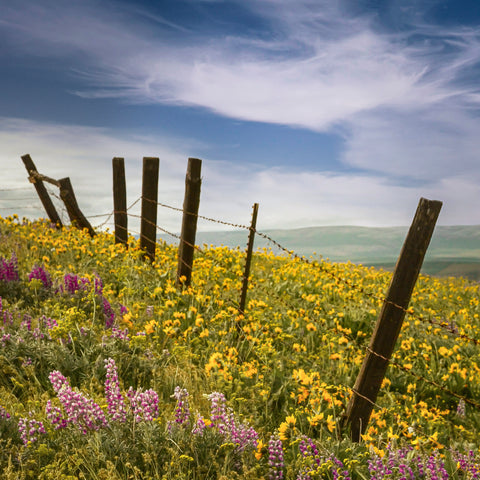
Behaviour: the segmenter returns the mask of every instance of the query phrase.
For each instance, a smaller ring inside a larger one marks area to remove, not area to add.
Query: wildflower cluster
[[[45,269],[43,265],[35,265],[32,270],[28,276],[28,281],[36,280],[40,281],[44,289],[48,290],[51,289],[53,284],[50,273]]]
[[[105,394],[107,402],[108,412],[113,421],[117,421],[123,423],[126,421],[126,410],[125,403],[120,391],[119,381],[117,373],[117,368],[114,360],[110,358],[105,361],[106,372],[105,389]]]
[[[9,282],[16,282],[20,279],[19,275],[18,262],[16,254],[12,252],[10,259],[8,260],[0,256],[0,281]]]
[[[158,395],[152,388],[143,392],[142,389],[134,390],[131,386],[127,392],[127,396],[130,401],[130,409],[137,423],[143,421],[147,422],[152,421],[159,416],[158,404],[159,400]]]
[[[285,468],[282,442],[277,434],[273,434],[270,438],[268,444],[268,462],[270,469],[270,480],[280,480],[284,478],[284,466]]]
[[[78,428],[84,435],[90,430],[96,430],[109,425],[105,415],[99,405],[85,395],[72,389],[67,379],[58,371],[54,371],[49,376],[50,380],[64,411],[64,417],[60,418],[60,413],[58,409],[52,409],[51,403],[47,403],[46,416],[52,419],[52,423],[58,427],[64,427],[70,424]]]
[[[249,448],[253,450],[257,447],[258,439],[258,435],[254,428],[245,423],[238,423],[231,408],[227,408],[225,394],[218,392],[214,392],[206,396],[211,401],[211,427],[215,427],[224,439],[226,441],[232,442],[239,453]]]
[[[46,433],[43,423],[32,418],[27,418],[21,417],[18,422],[18,430],[20,434],[20,437],[24,445],[26,446],[37,441],[39,435]]]

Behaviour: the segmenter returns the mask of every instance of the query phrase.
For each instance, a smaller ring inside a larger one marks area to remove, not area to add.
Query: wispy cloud
[[[268,194],[278,199],[278,192],[290,191],[290,198],[307,197],[315,207],[299,215],[300,202],[283,203],[280,210],[306,222],[371,223],[368,216],[373,204],[383,198],[375,223],[405,223],[409,220],[394,205],[406,198],[413,206],[424,191],[439,199],[448,198],[457,209],[467,201],[466,192],[473,198],[479,198],[477,164],[480,92],[472,74],[480,63],[480,31],[470,28],[445,28],[429,24],[415,10],[415,16],[406,8],[402,13],[403,28],[393,33],[379,24],[376,16],[351,14],[346,3],[314,0],[273,0],[233,2],[263,22],[265,29],[257,35],[230,34],[218,29],[208,33],[154,14],[114,2],[91,0],[79,2],[46,0],[19,1],[2,6],[1,34],[18,53],[47,57],[61,57],[81,83],[74,93],[89,98],[112,97],[131,102],[172,104],[201,107],[231,118],[280,124],[342,135],[346,145],[341,159],[346,165],[368,172],[362,175],[274,170],[267,172],[257,169],[251,180],[240,170],[236,180],[222,171],[222,163],[213,163],[220,174],[211,170],[207,181],[215,184],[210,193],[218,200],[222,194],[212,192],[238,193],[238,215],[256,201],[262,200],[266,227],[282,220]],[[81,158],[82,146],[73,141],[58,144],[59,168],[63,168],[60,158],[66,155],[73,160]],[[85,136],[104,146],[116,135],[92,130]],[[142,155],[135,138],[122,145],[124,151]],[[412,186],[411,179],[422,183],[422,193]],[[474,213],[467,224],[480,220]],[[49,136],[47,128],[41,132],[43,140]],[[106,158],[111,158],[112,151],[104,148]]]

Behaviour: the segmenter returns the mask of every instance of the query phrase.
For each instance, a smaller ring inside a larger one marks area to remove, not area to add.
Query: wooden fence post
[[[126,246],[128,246],[128,222],[127,211],[126,188],[124,158],[116,157],[112,159],[113,177],[113,193],[114,211],[115,233],[115,243],[122,243]]]
[[[199,210],[201,183],[201,168],[202,160],[194,158],[189,158],[187,167],[185,193],[183,208],[182,228],[178,254],[177,281],[177,286],[182,287],[188,287],[191,282],[194,253],[198,211]]]
[[[239,313],[244,315],[248,285],[253,248],[256,229],[256,224],[259,204],[255,203],[253,207],[253,211],[251,224],[248,241],[247,250],[243,280],[241,296],[239,307]]]
[[[63,201],[65,205],[70,219],[72,224],[73,224],[78,228],[82,229],[86,228],[91,236],[95,236],[96,234],[92,226],[84,216],[79,207],[75,196],[71,182],[69,177],[67,177],[62,179],[58,180],[60,191],[60,196]]]
[[[419,273],[443,202],[429,200],[421,198],[413,221],[401,251],[391,282],[388,294],[377,322],[364,360],[353,390],[353,394],[347,407],[343,423],[350,426],[351,440],[358,442],[365,431],[379,391],[386,372],[387,367],[395,346],[415,284]]]
[[[143,164],[142,191],[141,221],[141,227],[140,242],[141,248],[147,253],[145,258],[149,258],[151,262],[154,262],[155,256],[157,229],[158,188],[159,166],[159,157],[143,157]]]
[[[47,213],[51,222],[55,224],[57,228],[61,228],[63,226],[61,220],[49,195],[41,179],[35,177],[34,175],[39,173],[38,172],[35,165],[29,154],[26,154],[21,157],[24,164],[29,175],[29,179],[34,185],[41,202]]]

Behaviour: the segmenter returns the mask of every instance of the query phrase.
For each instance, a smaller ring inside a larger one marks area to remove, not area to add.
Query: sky
[[[234,223],[250,224],[253,203],[259,203],[258,230],[338,225],[381,226],[410,225],[420,197],[443,201],[439,225],[480,225],[480,2],[475,0],[47,0],[0,0],[0,215],[45,216],[19,157],[29,152],[40,173],[56,179],[70,176],[80,208],[95,226],[108,218],[95,216],[113,211],[111,158],[125,157],[128,205],[141,195],[142,157],[160,157],[159,202],[181,208],[188,157],[202,158],[201,215]],[[159,206],[158,224],[173,232],[180,231],[181,214]],[[200,220],[199,230],[220,230],[222,225]],[[139,214],[139,203],[130,212]]]

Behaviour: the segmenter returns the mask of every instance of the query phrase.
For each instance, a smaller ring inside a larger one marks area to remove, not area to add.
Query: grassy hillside
[[[265,232],[277,242],[301,255],[309,256],[315,253],[334,262],[352,262],[389,269],[393,269],[408,231],[408,227],[375,228],[345,226],[343,227],[315,227],[287,230],[270,230]],[[424,262],[423,273],[444,276],[465,276],[474,280],[480,280],[480,226],[437,226]],[[242,231],[224,231],[222,232],[200,232],[197,236],[197,244],[225,245],[232,248],[239,246],[244,249],[247,241],[247,233]],[[260,248],[269,247],[275,251],[275,246],[258,236],[254,244]]]
[[[387,375],[360,443],[351,443],[343,417],[390,280],[390,273],[347,263],[322,262],[314,265],[268,253],[255,254],[245,315],[238,313],[244,253],[223,248],[208,248],[195,256],[192,287],[182,290],[175,286],[176,247],[159,243],[154,265],[144,261],[136,239],[130,238],[129,250],[115,244],[111,234],[100,234],[93,239],[74,229],[55,230],[44,224],[0,219],[0,479],[285,479],[475,478],[479,471],[480,390],[480,295],[478,284],[461,279],[420,278]]]

